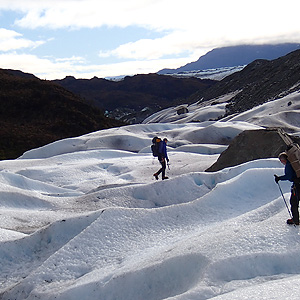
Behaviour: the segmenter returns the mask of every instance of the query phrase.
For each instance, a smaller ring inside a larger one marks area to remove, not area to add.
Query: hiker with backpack
[[[151,147],[153,155],[153,156],[157,156],[159,161],[161,165],[161,168],[155,173],[153,175],[157,181],[159,179],[159,175],[162,174],[162,180],[169,179],[167,178],[169,177],[165,176],[166,166],[166,161],[169,162],[169,159],[167,153],[167,142],[168,142],[167,138],[164,138],[162,141],[160,138],[156,137],[154,137],[152,141],[153,143],[153,145]]]
[[[275,177],[275,181],[277,185],[280,180],[293,182],[291,189],[290,203],[291,207],[292,218],[287,220],[287,224],[292,224],[299,225],[299,205],[300,185],[300,181],[295,172],[289,160],[288,161],[288,157],[287,153],[283,152],[278,157],[280,161],[285,167],[285,174],[281,176],[274,175]]]

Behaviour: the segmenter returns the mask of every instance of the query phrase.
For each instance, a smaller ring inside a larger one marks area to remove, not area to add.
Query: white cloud
[[[191,61],[192,57],[176,59],[142,60],[132,60],[124,62],[104,65],[98,65],[94,64],[90,65],[84,64],[85,60],[80,57],[76,57],[57,59],[49,58],[40,58],[34,55],[11,53],[7,54],[0,54],[0,67],[4,69],[14,69],[33,74],[41,79],[46,79],[50,80],[57,79],[61,79],[69,75],[75,76],[77,78],[91,78],[95,76],[102,78],[110,76],[129,75],[133,75],[143,73],[153,73],[165,68],[176,68]]]
[[[3,29],[5,28],[0,28],[0,51],[5,51],[3,52],[14,50],[25,48],[34,48],[44,43],[44,41],[32,41],[24,38],[23,39],[21,34],[11,30]]]
[[[91,28],[100,27],[105,25],[110,26],[126,27],[132,25],[148,26],[152,27],[153,24],[149,18],[149,13],[154,12],[153,6],[159,9],[161,4],[164,0],[157,1],[115,0],[64,0],[60,1],[54,0],[45,0],[41,1],[29,0],[24,1],[20,0],[15,0],[11,6],[11,1],[5,1],[0,4],[0,9],[13,10],[22,12],[25,15],[15,22],[17,25],[31,29],[40,27],[57,28],[63,28],[67,27],[74,28],[79,28],[84,27]]]
[[[80,59],[82,58],[72,57],[68,59],[64,59],[40,58],[34,55],[26,54],[19,54],[15,53],[0,54],[0,67],[4,69],[14,69],[33,74],[41,79],[52,79],[63,78],[68,75],[73,75],[74,72],[80,71],[82,67],[78,62],[79,61],[80,63],[84,60]]]
[[[176,68],[191,62],[191,57],[186,58],[170,59],[163,59],[141,60],[131,60],[124,62],[105,65],[94,66],[94,72],[93,74],[99,77],[105,77],[109,76],[128,75],[154,73],[164,68]],[[92,77],[91,75],[88,77]]]
[[[176,56],[184,53],[195,54],[199,57],[199,54],[203,55],[212,48],[207,48],[196,40],[188,40],[183,32],[175,32],[170,34],[169,34],[162,38],[152,39],[142,39],[135,42],[131,42],[121,45],[115,49],[106,52],[100,51],[99,54],[100,57],[104,57],[115,56],[119,58],[123,58],[143,60],[149,60],[160,59],[171,54]]]
[[[230,35],[234,36],[236,32],[239,36],[243,32],[244,36],[253,31],[259,34],[258,30],[268,32],[272,31],[276,32],[280,27],[283,31],[299,28],[298,16],[300,5],[299,0],[287,0],[283,3],[276,0],[253,1],[227,0],[212,0],[208,1],[198,0],[126,0],[42,0],[13,0],[1,0],[0,8],[22,11],[25,15],[16,24],[29,28],[46,27],[56,28],[67,27],[86,27],[90,28],[99,27],[104,25],[125,27],[132,25],[142,26],[153,29],[194,30],[199,29],[198,39],[201,39],[202,33],[209,32],[226,34],[230,30]]]
[[[135,74],[139,72],[154,72],[163,68],[175,68],[197,59],[206,52],[213,48],[244,43],[257,43],[300,42],[300,25],[298,18],[300,7],[300,0],[287,0],[283,3],[276,0],[253,1],[227,0],[135,0],[42,0],[1,0],[0,5],[0,10],[11,10],[21,12],[20,18],[14,24],[28,29],[90,28],[139,26],[151,30],[166,32],[164,36],[155,39],[145,38],[121,44],[112,49],[104,51],[98,48],[99,56],[103,58],[114,57],[130,60],[126,63],[87,66],[84,70],[83,61],[79,58],[79,65],[74,59],[62,61],[46,59],[41,59],[35,56],[31,56],[33,63],[29,71],[39,76],[47,73],[39,70],[38,63],[46,63],[41,69],[50,71],[48,77],[82,74],[92,74],[101,77],[124,74]],[[13,31],[0,31],[0,50],[5,51],[37,47],[44,41],[32,41]],[[184,59],[174,59],[185,54],[189,56]],[[173,60],[167,60],[162,58],[174,56]],[[20,70],[22,65],[18,65],[11,62]]]
[[[300,25],[298,18],[300,4],[299,0],[287,0],[283,3],[275,0],[269,0],[261,1],[255,0],[248,2],[237,0],[212,0],[208,1],[196,0],[130,0],[126,1],[120,0],[45,0],[41,1],[33,0],[14,0],[12,6],[10,1],[1,1],[0,8],[19,10],[25,15],[15,23],[26,28],[37,28],[41,27],[52,28],[93,28],[105,26],[114,26],[118,27],[135,26],[145,27],[150,30],[168,30],[168,34],[158,39],[142,39],[138,41],[126,43],[108,51],[99,50],[99,56],[104,57],[113,56],[134,59],[157,59],[169,55],[176,55],[187,52],[193,52],[204,48],[209,49],[217,47],[245,43],[300,42]]]
[[[229,46],[241,44],[254,44],[294,42],[300,42],[300,31],[294,30],[287,33],[278,30],[276,36],[267,30],[262,29],[259,34],[255,35],[249,32],[249,35],[244,35],[243,29],[236,28],[236,37],[230,37],[230,34],[226,34],[222,32],[211,35],[209,31],[201,30],[197,29],[188,31],[178,30],[164,36],[165,37],[154,39],[141,39],[134,42],[130,42],[120,45],[116,48],[109,51],[99,51],[99,56],[104,58],[111,57],[116,57],[124,59],[134,59],[147,60],[160,59],[166,56],[171,55],[176,56],[188,53],[190,55],[198,58],[214,48],[224,46]],[[201,39],[196,38],[201,35]]]
[[[86,62],[85,58],[77,56],[71,56],[73,57],[65,58],[58,58],[54,60],[59,63],[63,62],[74,63],[78,63],[82,64]]]

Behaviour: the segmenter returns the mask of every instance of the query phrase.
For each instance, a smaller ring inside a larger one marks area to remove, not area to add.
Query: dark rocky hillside
[[[198,99],[202,101],[209,100],[234,91],[240,91],[236,96],[231,99],[227,106],[227,114],[239,113],[250,109],[256,106],[264,103],[268,101],[273,100],[293,91],[300,89],[300,50],[297,50],[287,55],[271,61],[265,60],[257,60],[246,66],[243,70],[230,75],[214,85],[213,87],[198,95]]]
[[[122,125],[121,122],[111,119],[106,118],[101,110],[88,104],[77,96],[58,85],[48,81],[44,81],[37,78],[30,74],[26,74],[19,71],[5,70],[0,70],[0,159],[4,159],[15,158],[23,154],[27,150],[41,146],[60,139],[77,136],[98,130]]]
[[[54,82],[59,84],[67,89],[93,103],[98,107],[104,110],[111,111],[111,116],[121,119],[130,123],[139,123],[149,115],[159,110],[185,102],[188,97],[197,91],[201,93],[205,91],[216,83],[216,81],[208,80],[203,80],[195,78],[176,78],[169,76],[154,74],[140,74],[142,75],[128,76],[119,81],[112,81],[95,77],[91,79],[77,79],[69,76],[62,80],[55,80]]]

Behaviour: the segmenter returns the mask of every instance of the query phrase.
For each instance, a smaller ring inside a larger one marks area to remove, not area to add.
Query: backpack
[[[159,145],[162,141],[161,139],[156,136],[156,138],[155,136],[152,140],[152,143],[151,148],[153,156],[156,157],[159,155]]]
[[[292,139],[281,129],[279,129],[278,132],[281,137],[287,146],[286,151],[285,151],[288,157],[288,159],[292,166],[297,176],[297,178],[300,178],[300,148],[298,144],[292,141]]]

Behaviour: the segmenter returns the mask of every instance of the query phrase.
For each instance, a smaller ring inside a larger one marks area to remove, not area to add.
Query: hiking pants
[[[293,216],[293,220],[295,223],[299,223],[299,205],[300,187],[300,183],[296,182],[298,183],[294,183],[291,190],[291,195],[290,199],[292,218]]]
[[[162,166],[156,174],[159,175],[161,172],[162,174],[162,178],[165,178],[166,162],[164,158],[159,158],[159,162],[161,163],[161,167]]]

